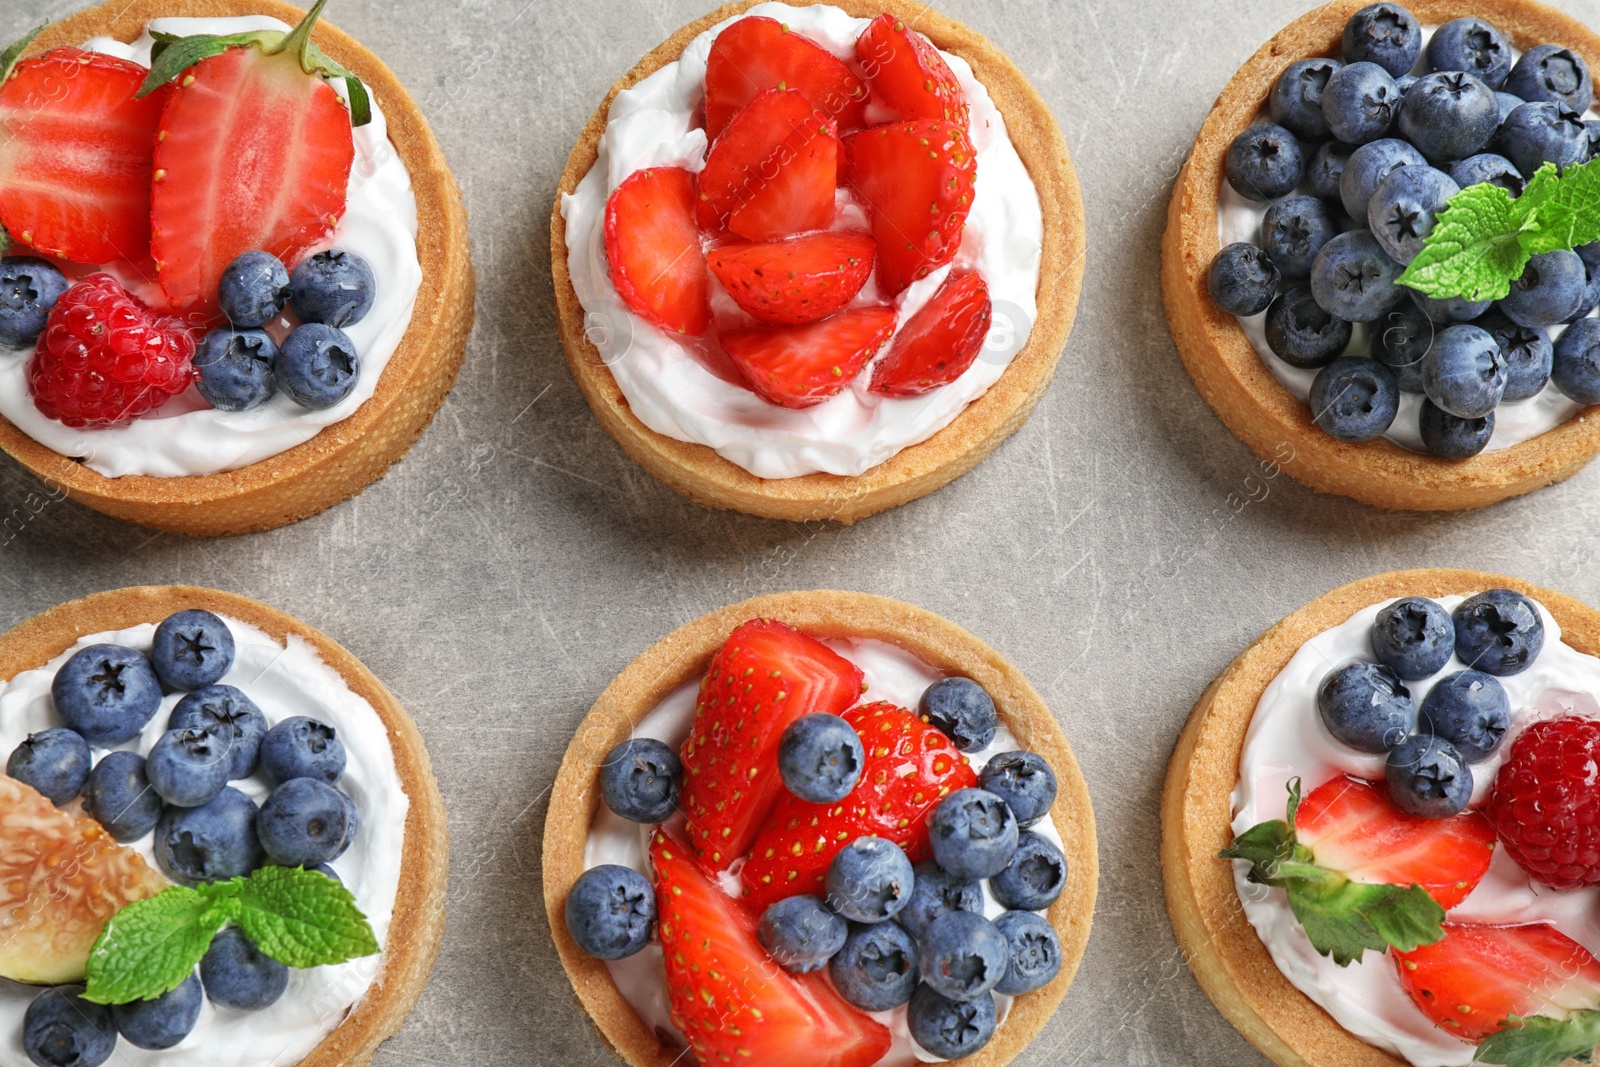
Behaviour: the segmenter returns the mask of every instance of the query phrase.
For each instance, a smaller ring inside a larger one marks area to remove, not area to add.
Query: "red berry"
[[[825,231],[768,243],[731,242],[714,249],[708,258],[711,270],[741,309],[764,322],[777,325],[803,325],[829,316],[851,303],[869,278],[875,262],[875,242],[869,234],[856,232]]]
[[[67,289],[52,310],[27,371],[36,408],[46,416],[73,427],[105,427],[125,423],[156,409],[192,384],[195,341],[187,325],[180,319],[158,315],[126,290],[109,274],[95,274]]]
[[[987,337],[992,319],[992,308],[987,286],[980,274],[969,271],[952,271],[940,288],[902,329],[888,355],[875,367],[870,388],[875,392],[896,396],[916,396],[949,383],[961,376],[975,361]]]
[[[1488,813],[1509,853],[1534,880],[1560,890],[1600,885],[1600,721],[1574,715],[1532,724],[1517,739],[1496,778]]]
[[[796,89],[769,89],[758,94],[731,121],[713,143],[698,179],[698,221],[705,232],[717,234],[727,231],[751,241],[774,241],[797,233],[828,228],[835,215],[835,188],[839,172],[837,124]]]
[[[851,130],[864,126],[867,89],[849,66],[810,39],[771,18],[752,16],[735,22],[718,35],[709,53],[705,81],[706,134],[714,141],[729,121],[761,91],[781,87],[799,90],[822,111],[836,119],[842,129]]]
[[[969,117],[968,104],[956,78],[936,48],[902,21],[886,13],[876,17],[856,43],[857,58],[876,96],[892,110],[899,119],[939,119],[966,125]]]

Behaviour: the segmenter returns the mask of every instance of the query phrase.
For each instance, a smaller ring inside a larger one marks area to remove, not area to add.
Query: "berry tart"
[[[653,476],[702,505],[774,518],[850,522],[926,494],[970,469],[1020,426],[1048,384],[1068,334],[1081,288],[1085,231],[1080,191],[1063,137],[1048,108],[1021,72],[984,37],[922,5],[894,0],[843,0],[837,5],[733,2],[681,29],[617,82],[586,126],[567,164],[552,217],[552,258],[560,328],[569,366],[603,427]]]
[[[443,933],[448,842],[444,809],[421,737],[404,709],[364,666],[331,639],[266,605],[232,594],[190,587],[142,587],[102,593],[58,606],[0,635],[0,825],[0,1062],[9,1067],[95,1067],[108,1061],[194,1067],[358,1066],[401,1026],[427,982]]]
[[[472,321],[474,284],[460,193],[424,117],[395,76],[374,54],[320,18],[325,0],[308,13],[278,0],[118,0],[50,24],[0,57],[0,245],[0,449],[87,506],[136,524],[193,535],[222,535],[279,527],[347,499],[381,476],[423,431],[456,378]]]
[[[1260,455],[1275,455],[1301,483],[1387,509],[1454,510],[1486,505],[1570,477],[1600,451],[1600,428],[1590,408],[1600,401],[1600,214],[1583,190],[1599,183],[1590,64],[1600,59],[1600,36],[1577,20],[1530,0],[1422,0],[1407,5],[1338,0],[1305,15],[1268,42],[1235,74],[1208,117],[1174,189],[1164,244],[1162,278],[1169,325],[1191,378],[1231,431]]]
[[[1095,830],[1087,789],[1061,729],[1023,676],[977,638],[936,615],[883,597],[821,591],[770,595],[729,606],[678,629],[640,656],[602,693],[567,751],[551,800],[544,841],[544,890],[555,943],[581,1002],[608,1043],[633,1067],[739,1062],[859,1067],[955,1058],[986,1067],[1008,1063],[1044,1026],[1067,991],[1087,941],[1097,885]]]
[[[1295,1067],[1460,1067],[1472,1063],[1551,1067],[1588,1056],[1600,1041],[1600,940],[1593,918],[1600,897],[1595,825],[1600,799],[1594,772],[1600,746],[1600,612],[1567,597],[1501,576],[1454,569],[1386,573],[1333,590],[1275,625],[1210,684],[1181,735],[1168,774],[1162,804],[1162,856],[1169,912],[1194,975],[1225,1017],[1270,1060]]]

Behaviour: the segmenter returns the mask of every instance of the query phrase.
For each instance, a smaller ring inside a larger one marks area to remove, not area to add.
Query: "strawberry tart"
[[[634,1067],[661,1067],[680,1062],[867,1067],[956,1059],[987,1067],[1009,1063],[1043,1028],[1070,985],[1087,940],[1097,884],[1094,820],[1086,788],[1061,729],[1021,675],[978,639],[935,615],[885,598],[839,592],[774,594],[726,607],[677,630],[635,660],[602,694],[569,747],[551,798],[544,843],[544,890],[555,943],[582,1005],[619,1056]]]
[[[1084,221],[1079,189],[1062,135],[1046,105],[1018,69],[982,36],[924,6],[895,0],[847,0],[838,4],[732,3],[680,30],[620,80],[595,112],[568,161],[552,216],[552,255],[560,328],[569,366],[603,427],[651,474],[702,505],[791,520],[831,519],[846,523],[924,495],[972,468],[1025,420],[1053,373],[1076,309],[1083,271]]]
[[[1182,734],[1168,772],[1162,807],[1162,855],[1169,911],[1194,975],[1225,1017],[1273,1062],[1298,1067],[1462,1067],[1474,1063],[1556,1067],[1572,1058],[1586,1062],[1600,1041],[1600,945],[1593,918],[1600,873],[1595,843],[1596,763],[1600,754],[1600,612],[1561,595],[1501,576],[1468,571],[1426,570],[1383,574],[1336,589],[1286,618],[1242,654],[1205,691]]]
[[[358,43],[320,19],[325,0],[307,12],[275,0],[131,0],[90,9],[45,27],[0,55],[0,446],[28,469],[90,507],[143,526],[196,535],[230,534],[282,526],[350,497],[381,476],[419,437],[455,379],[472,321],[474,284],[460,193],[423,116],[390,70]]]

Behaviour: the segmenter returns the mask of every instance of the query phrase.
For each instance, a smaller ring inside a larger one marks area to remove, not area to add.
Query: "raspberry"
[[[159,315],[129,293],[108,273],[91,275],[67,290],[52,309],[27,372],[34,401],[40,413],[72,427],[106,427],[128,422],[157,408],[192,384],[195,341],[187,325],[180,319]]]
[[[1558,890],[1600,885],[1600,721],[1572,715],[1532,724],[1515,742],[1495,781],[1487,813],[1510,854],[1533,879]]]

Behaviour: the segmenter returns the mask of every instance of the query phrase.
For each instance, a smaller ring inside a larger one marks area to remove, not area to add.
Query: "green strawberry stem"
[[[1577,1011],[1562,1019],[1541,1016],[1523,1017],[1511,1016],[1505,1028],[1489,1036],[1479,1045],[1474,1058],[1476,1062],[1513,1067],[1556,1067],[1570,1059],[1583,1063],[1591,1063],[1593,1051],[1600,1042],[1600,1011]]]
[[[45,29],[47,24],[41,24],[30,31],[0,52],[0,84],[4,83],[9,78],[14,67],[33,40]]]

